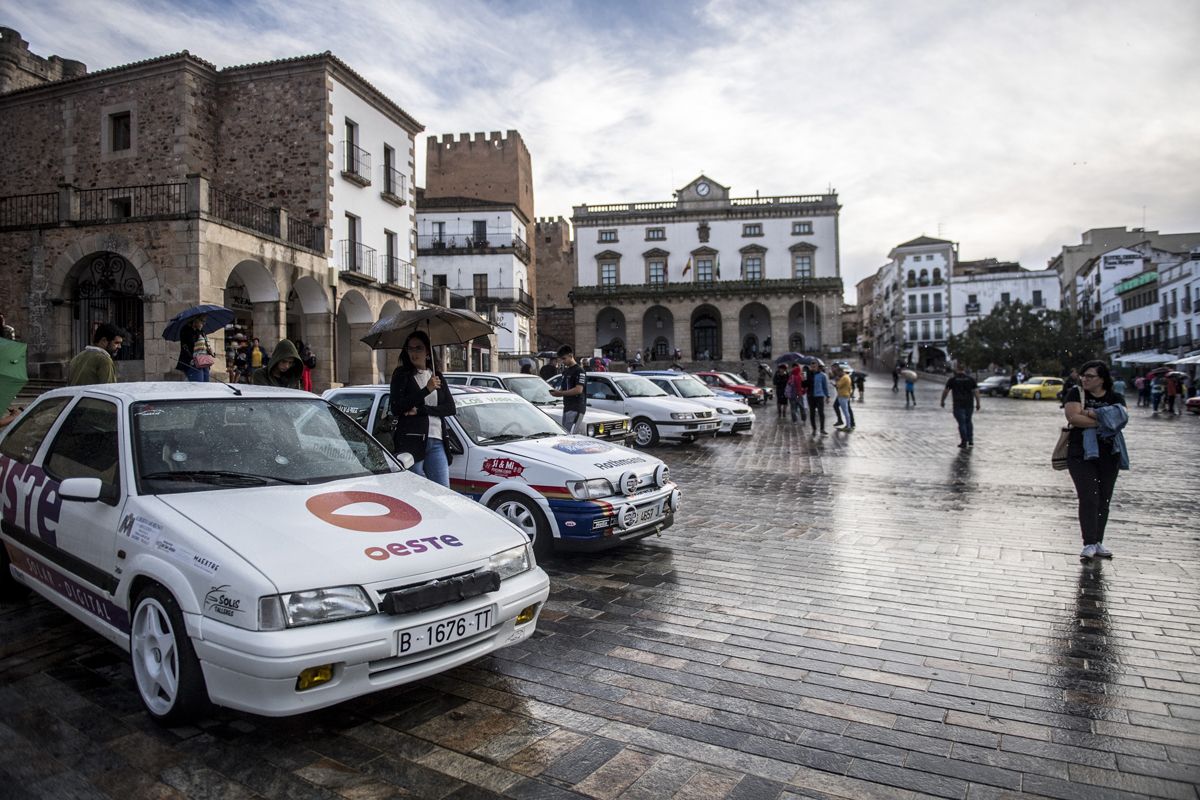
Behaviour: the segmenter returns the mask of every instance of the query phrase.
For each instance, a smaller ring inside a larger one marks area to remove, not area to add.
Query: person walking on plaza
[[[300,389],[302,384],[303,366],[295,346],[291,341],[284,339],[279,342],[266,366],[259,367],[251,373],[250,382],[255,385]]]
[[[1139,375],[1134,380],[1134,385],[1138,398],[1137,407],[1143,407],[1148,404],[1149,392],[1149,387],[1145,377]]]
[[[1067,453],[1067,468],[1077,491],[1079,520],[1084,545],[1079,557],[1085,561],[1095,558],[1111,558],[1114,553],[1104,545],[1105,532],[1111,498],[1120,469],[1130,468],[1122,430],[1128,419],[1124,397],[1115,392],[1108,365],[1101,361],[1089,361],[1080,367],[1081,386],[1072,389],[1066,396],[1064,412],[1069,428]]]
[[[854,371],[851,376],[858,393],[858,400],[861,404],[864,400],[865,381],[867,376],[865,372],[859,371]]]
[[[806,383],[804,371],[798,363],[791,368],[788,384],[793,392],[790,402],[790,415],[792,423],[796,423],[799,416],[799,422],[803,423],[807,421],[806,402]]]
[[[118,381],[114,357],[121,349],[124,338],[124,331],[110,323],[102,323],[95,328],[92,337],[92,344],[86,347],[69,362],[67,370],[68,376],[68,385],[73,386],[93,384],[114,383]]]
[[[964,365],[960,361],[955,368],[955,373],[947,382],[941,397],[941,408],[945,407],[947,395],[952,395],[952,411],[958,426],[960,438],[959,448],[973,447],[973,428],[972,413],[981,409],[981,397],[976,380],[966,373]]]
[[[574,357],[573,348],[569,345],[564,345],[558,349],[559,360],[565,368],[562,374],[561,389],[551,389],[551,395],[564,398],[563,427],[568,433],[586,435],[586,426],[584,420],[586,412],[585,377],[582,369]]]
[[[248,365],[251,372],[267,365],[269,359],[266,350],[262,347],[259,337],[253,337],[248,352]]]
[[[1126,383],[1120,374],[1113,372],[1114,387],[1114,391],[1124,396],[1127,388]],[[1065,399],[1065,392],[1064,397]]]
[[[395,452],[408,452],[414,460],[413,472],[448,488],[450,456],[445,444],[444,419],[455,415],[455,404],[448,386],[436,369],[429,337],[421,330],[408,335],[400,355],[400,362],[391,377],[390,405],[395,427],[393,437]]]
[[[206,335],[202,331],[207,317],[203,313],[190,318],[180,332],[180,350],[176,368],[184,372],[187,380],[191,382],[209,382],[210,370],[214,362],[213,352]]]
[[[905,381],[905,393],[906,409],[911,404],[914,408],[916,404],[915,391],[916,373],[910,370],[906,370],[903,376]]]
[[[1180,393],[1180,389],[1179,382],[1174,375],[1168,374],[1165,379],[1165,409],[1168,414],[1175,415],[1176,402]]]
[[[1154,377],[1150,382],[1150,391],[1151,403],[1153,414],[1158,415],[1162,403],[1166,388],[1166,380],[1161,374]]]
[[[899,393],[899,388],[898,383],[902,369],[900,363],[897,363],[894,368],[892,373],[893,381],[893,385],[892,389],[893,393]]]
[[[818,416],[820,423],[820,432],[823,436],[827,433],[825,423],[825,404],[830,392],[828,379],[823,370],[823,364],[818,361],[808,367],[808,374],[805,384],[808,400],[811,426],[813,435],[817,435]]]
[[[793,390],[790,386],[790,375],[786,364],[780,362],[773,377],[773,382],[777,404],[777,418],[784,418],[786,410],[793,397]]]
[[[851,401],[853,393],[853,382],[850,374],[839,368],[835,367],[836,387],[837,396],[835,401],[841,418],[841,424],[834,426],[846,431],[853,431],[855,427],[855,421],[851,405]]]
[[[317,364],[317,358],[312,349],[301,340],[297,338],[293,342],[296,351],[299,355],[300,361],[302,365],[301,384],[300,388],[306,391],[312,392],[312,372],[315,368]],[[429,357],[432,359],[432,352]]]

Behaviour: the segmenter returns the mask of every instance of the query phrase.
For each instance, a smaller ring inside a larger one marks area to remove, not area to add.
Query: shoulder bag
[[[1067,469],[1067,454],[1069,439],[1071,428],[1068,426],[1062,428],[1057,442],[1052,452],[1051,463],[1053,469],[1059,471]]]

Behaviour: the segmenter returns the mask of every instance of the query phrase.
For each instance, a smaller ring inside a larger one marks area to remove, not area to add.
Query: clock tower
[[[676,192],[677,201],[681,204],[694,205],[702,203],[706,204],[723,205],[727,203],[729,196],[729,187],[721,185],[703,174]]]

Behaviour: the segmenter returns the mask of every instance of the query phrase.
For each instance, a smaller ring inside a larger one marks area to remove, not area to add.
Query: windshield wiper
[[[542,432],[535,433],[525,438],[532,439],[537,439],[557,436],[562,435],[557,433],[548,431],[540,431]]]
[[[511,441],[527,438],[525,434],[506,433],[484,438],[479,440],[479,444],[487,444]]]
[[[178,471],[162,471],[142,475],[142,479],[157,480],[170,480],[179,479],[202,480],[208,479],[216,481],[221,479],[263,484],[270,482],[277,482],[295,485],[306,485],[310,482],[306,480],[274,476],[269,476],[218,470],[180,470]]]

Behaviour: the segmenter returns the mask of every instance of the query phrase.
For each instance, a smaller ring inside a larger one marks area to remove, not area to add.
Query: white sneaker
[[[1096,557],[1097,555],[1097,545],[1086,545],[1082,550],[1080,554],[1080,560],[1086,561]]]
[[[1102,543],[1095,544],[1095,557],[1109,559],[1113,557],[1113,552],[1109,549],[1105,547]]]

